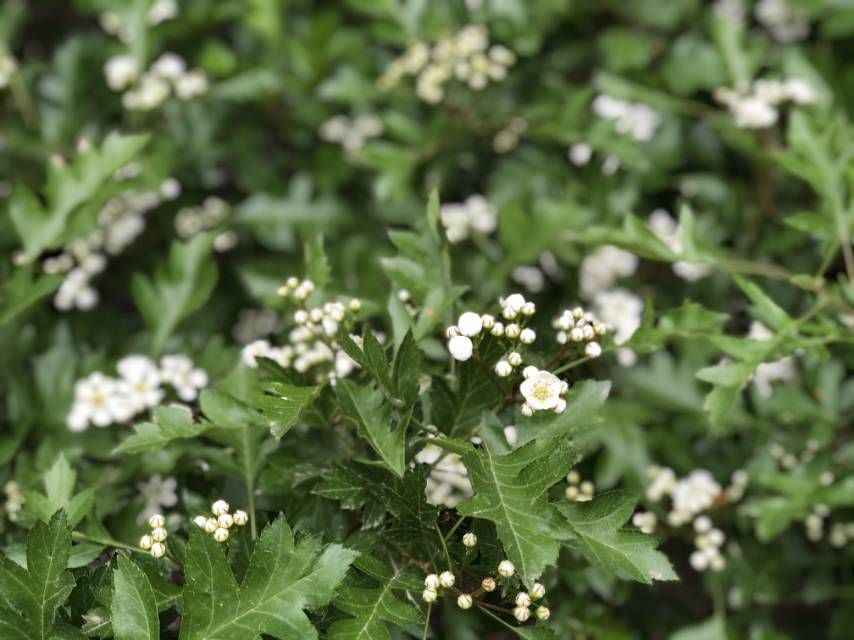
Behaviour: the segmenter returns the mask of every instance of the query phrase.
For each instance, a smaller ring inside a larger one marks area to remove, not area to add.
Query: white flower
[[[814,103],[817,98],[817,93],[810,83],[804,80],[795,78],[789,78],[784,83],[784,88],[785,94],[793,103],[800,105],[805,105]]]
[[[467,594],[462,594],[458,596],[457,603],[461,609],[466,610],[470,608],[473,604],[473,600],[471,595]]]
[[[693,471],[686,477],[678,481],[672,492],[673,510],[679,513],[688,514],[689,518],[706,510],[712,505],[715,499],[721,492],[721,488],[709,471],[701,469]]]
[[[174,81],[181,77],[186,71],[186,61],[180,56],[171,52],[166,52],[159,57],[151,66],[150,71],[160,77],[172,81]]]
[[[478,540],[476,534],[471,532],[467,532],[463,537],[463,542],[464,546],[468,548],[472,548],[476,546]]]
[[[166,553],[166,545],[162,542],[154,542],[151,547],[150,552],[151,555],[156,558],[162,558]]]
[[[562,393],[566,391],[566,384],[554,375],[544,370],[539,370],[522,381],[520,391],[524,398],[527,406],[534,411],[549,410],[555,410],[559,407]]]
[[[521,592],[516,595],[515,602],[516,606],[521,607],[530,607],[532,600],[530,596],[527,592]]]
[[[535,582],[530,590],[530,595],[532,599],[536,601],[541,599],[545,596],[546,590],[543,584]]]
[[[258,365],[256,358],[261,357],[269,357],[271,346],[267,340],[257,340],[243,347],[241,351],[241,361],[247,366],[255,369]]]
[[[589,299],[599,292],[608,289],[618,278],[631,276],[636,271],[639,260],[636,256],[611,245],[603,245],[585,257],[581,264],[580,271],[580,284],[582,296]]]
[[[513,609],[514,617],[520,622],[526,622],[530,617],[530,610],[526,607],[517,607]]]
[[[471,358],[473,351],[473,345],[471,339],[465,336],[460,335],[451,338],[448,342],[448,350],[454,358],[459,361],[466,361]]]
[[[221,543],[227,541],[229,537],[229,533],[228,529],[222,528],[220,527],[214,530],[213,536],[214,540]]]
[[[797,379],[797,373],[794,359],[789,355],[778,360],[759,364],[753,373],[752,382],[761,396],[769,399],[773,393],[773,383],[791,381]],[[747,338],[762,341],[769,340],[773,335],[771,331],[761,323],[753,321]]]
[[[439,578],[437,574],[430,574],[425,577],[424,584],[426,589],[434,591],[438,589],[440,585]]]
[[[138,77],[140,70],[138,65],[134,56],[130,54],[123,54],[114,56],[108,59],[104,67],[104,74],[109,88],[115,91],[119,91],[123,90],[132,84]]]
[[[542,291],[545,286],[545,276],[543,272],[540,268],[533,266],[522,265],[513,269],[511,276],[514,281],[522,285],[528,291],[532,293],[537,293]]]
[[[172,386],[180,398],[185,401],[191,401],[196,399],[199,390],[206,386],[208,382],[208,377],[205,371],[199,368],[195,368],[191,360],[186,355],[164,355],[160,362],[162,380]]]
[[[481,316],[476,313],[468,311],[464,313],[459,317],[457,325],[461,334],[470,338],[479,335],[483,328],[483,322]]]
[[[472,195],[462,203],[450,203],[442,205],[440,212],[440,219],[445,229],[449,242],[458,243],[469,237],[471,230],[485,235],[491,233],[495,230],[497,222],[497,216],[495,208],[481,195]]]
[[[175,93],[177,97],[183,100],[188,100],[203,94],[208,90],[208,82],[207,77],[203,70],[199,69],[194,69],[175,78],[174,85]]]
[[[550,618],[550,609],[545,606],[540,606],[536,609],[535,613],[538,620],[545,621]]]
[[[602,118],[614,121],[617,132],[630,135],[639,142],[645,142],[650,141],[661,122],[661,117],[655,110],[644,104],[624,101],[605,95],[597,95],[592,104],[592,108],[595,114]]]
[[[529,328],[524,328],[519,335],[520,341],[524,344],[532,344],[536,338],[536,334],[533,330]]]
[[[439,585],[445,588],[450,588],[454,586],[455,582],[455,578],[453,574],[449,571],[445,571],[439,574]]]
[[[156,0],[150,7],[146,16],[148,24],[154,26],[171,19],[175,18],[178,14],[178,5],[176,0]]]
[[[509,425],[504,427],[503,431],[505,439],[510,447],[514,447],[517,443],[518,439],[518,431],[514,425]]]
[[[602,354],[602,349],[598,342],[589,342],[585,347],[585,355],[590,358],[597,358]]]
[[[598,293],[593,300],[593,304],[596,316],[610,329],[614,331],[614,342],[619,345],[627,341],[640,326],[643,304],[639,297],[623,289],[615,289]]]
[[[68,272],[54,297],[54,304],[60,311],[66,311],[76,308],[82,311],[90,310],[95,307],[99,299],[98,293],[90,284],[90,274],[83,269],[79,267]]]
[[[96,372],[78,381],[75,386],[75,398],[69,417],[69,429],[76,431],[85,430],[89,423],[99,427],[104,427],[128,417],[118,394],[116,381],[98,372]]]
[[[422,593],[422,600],[427,603],[432,603],[436,601],[437,597],[437,591],[430,589],[425,589]]]
[[[164,393],[160,387],[161,379],[160,374],[154,362],[142,355],[132,355],[121,359],[117,364],[117,370],[121,378],[120,389],[127,397],[132,406],[135,413],[157,405],[162,400]]]
[[[152,110],[163,104],[169,96],[170,90],[168,82],[161,77],[151,73],[147,73],[142,76],[138,86],[134,89],[126,92],[122,98],[122,102],[125,107],[130,110],[138,110],[143,111]]]
[[[568,151],[568,157],[571,163],[579,167],[588,164],[593,154],[593,150],[591,146],[585,143],[576,143],[571,145]]]
[[[138,523],[152,520],[155,515],[159,514],[166,508],[174,507],[178,501],[176,493],[177,483],[174,477],[163,478],[160,474],[154,474],[146,481],[137,483],[137,488],[146,505],[137,518]]]

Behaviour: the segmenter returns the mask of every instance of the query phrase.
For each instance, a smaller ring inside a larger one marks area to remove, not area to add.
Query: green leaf
[[[27,547],[27,569],[23,569],[4,555],[0,555],[0,594],[4,595],[0,603],[0,628],[20,630],[24,635],[11,635],[2,637],[24,637],[30,640],[46,640],[54,638],[60,633],[55,623],[58,608],[66,601],[76,583],[66,568],[71,550],[71,535],[63,512],[58,512],[48,523],[38,522],[29,533]],[[8,602],[12,609],[4,609],[2,601]]]
[[[321,386],[299,387],[279,382],[271,382],[266,385],[265,392],[257,395],[254,404],[261,410],[266,424],[274,437],[281,438],[293,427],[304,409],[312,403],[320,391]]]
[[[419,379],[421,375],[421,367],[423,355],[416,343],[411,331],[408,331],[397,349],[392,366],[391,379],[394,395],[398,399],[408,405],[416,401],[419,394]]]
[[[759,287],[754,283],[741,276],[734,275],[733,279],[751,301],[754,305],[755,314],[759,320],[773,330],[779,330],[785,326],[792,322],[792,318],[778,305]]]
[[[185,567],[187,579],[184,590],[184,613],[180,635],[181,640],[247,640],[265,634],[284,640],[318,638],[318,633],[302,610],[327,605],[355,557],[355,552],[335,544],[324,547],[315,539],[307,538],[295,544],[293,534],[282,516],[263,530],[256,545],[245,577],[239,587],[226,561],[222,546],[196,527],[191,533]]]
[[[27,500],[26,505],[28,511],[44,522],[48,522],[55,513],[61,510],[65,511],[69,527],[73,527],[88,514],[94,504],[94,489],[88,488],[75,495],[74,490],[76,479],[76,473],[71,467],[62,452],[53,465],[45,474],[43,481],[45,488],[46,496],[34,491],[26,493]]]
[[[154,449],[160,449],[176,439],[188,439],[196,437],[209,429],[211,425],[205,422],[194,422],[192,411],[187,407],[180,405],[167,405],[153,408],[154,422],[145,422],[134,425],[134,434],[129,436],[112,453],[129,453],[134,454]]]
[[[111,605],[111,615],[115,640],[160,640],[160,629],[157,605],[153,591],[146,574],[129,559],[120,555],[113,576],[114,586]]]
[[[139,273],[134,275],[131,285],[134,300],[143,317],[153,332],[152,348],[157,354],[161,351],[165,342],[181,321],[204,304],[216,284],[218,271],[211,255],[215,233],[201,233],[185,243],[175,241],[172,245],[168,263],[159,266],[152,278]]]
[[[684,628],[669,636],[669,640],[727,640],[728,637],[725,623],[721,617],[715,616],[706,621],[699,624]]]
[[[348,380],[339,380],[335,388],[342,410],[347,418],[356,425],[359,435],[367,441],[384,462],[398,477],[402,477],[405,469],[405,435],[408,418],[403,419],[393,428],[393,410],[391,405],[385,401],[383,394],[379,390],[361,386]]]
[[[423,587],[423,578],[413,573],[405,573],[403,569],[392,570],[375,558],[363,555],[354,564],[361,572],[377,582],[378,586],[365,586],[363,581],[350,580],[339,589],[333,602],[335,607],[353,616],[352,619],[337,621],[330,626],[326,636],[330,640],[390,640],[390,635],[385,623],[390,623],[399,626],[415,624],[421,622],[421,613],[412,604],[403,601],[394,595],[394,591],[417,591]]]
[[[622,525],[630,518],[635,506],[635,501],[621,492],[613,491],[601,494],[591,501],[561,504],[559,508],[569,524],[574,535],[568,543],[579,551],[593,564],[606,569],[621,577],[649,584],[656,580],[674,580],[678,579],[665,555],[656,550],[657,540],[653,537],[636,530],[621,530]]]
[[[17,186],[9,205],[10,216],[24,245],[27,259],[33,259],[46,249],[59,246],[67,237],[72,229],[72,217],[82,207],[97,197],[99,192],[118,169],[128,163],[147,143],[148,135],[131,135],[127,136],[111,133],[98,148],[77,155],[72,162],[59,166],[52,163],[48,166],[48,178],[45,186],[46,204],[42,204],[32,192],[21,183]]]
[[[578,240],[587,244],[597,245],[608,244],[613,245],[645,258],[668,262],[679,260],[680,256],[674,253],[652,230],[645,222],[632,215],[626,215],[620,230],[612,227],[592,227],[579,232]]]
[[[33,269],[21,267],[14,270],[11,278],[3,282],[0,286],[0,326],[6,324],[26,311],[42,298],[54,292],[62,283],[63,277],[59,275],[43,275],[36,278]]]
[[[314,284],[316,290],[322,291],[329,282],[331,275],[331,269],[328,259],[324,250],[323,236],[320,234],[315,234],[310,241],[306,242],[304,248],[306,267],[306,275]]]
[[[260,413],[228,393],[215,389],[204,389],[201,393],[199,399],[200,407],[206,418],[219,428],[237,429],[260,422],[262,418]]]
[[[474,450],[463,457],[475,495],[457,506],[458,512],[462,515],[486,519],[493,522],[508,558],[513,562],[523,581],[528,584],[540,576],[545,568],[555,563],[565,528],[559,511],[543,497],[544,492],[565,476],[579,456],[568,440],[542,439],[530,443],[507,455],[497,456],[486,447]]]

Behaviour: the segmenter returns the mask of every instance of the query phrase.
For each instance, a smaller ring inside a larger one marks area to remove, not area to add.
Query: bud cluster
[[[568,473],[566,477],[568,485],[565,490],[565,496],[567,500],[579,502],[586,502],[593,499],[595,489],[594,484],[590,481],[582,481],[579,473],[573,470]]]
[[[151,516],[148,522],[151,532],[142,536],[139,543],[140,548],[148,552],[155,558],[162,558],[166,553],[166,546],[165,542],[168,536],[165,526],[165,517],[159,513]]]
[[[562,345],[571,344],[583,346],[585,355],[590,358],[598,358],[602,352],[601,344],[596,340],[602,337],[608,332],[605,324],[593,318],[591,314],[580,307],[576,307],[570,310],[565,310],[553,320],[552,325],[557,332],[556,337],[557,342]]]
[[[199,515],[195,517],[193,521],[198,527],[211,534],[215,541],[222,543],[226,542],[229,538],[231,526],[245,526],[249,520],[248,515],[244,510],[236,510],[232,515],[230,512],[230,505],[224,500],[221,499],[214,502],[211,507],[212,516]]]

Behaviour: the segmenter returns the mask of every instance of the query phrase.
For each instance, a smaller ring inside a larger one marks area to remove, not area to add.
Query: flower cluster
[[[581,307],[564,310],[552,323],[553,328],[557,330],[556,339],[560,345],[573,344],[584,345],[585,357],[596,358],[601,355],[602,349],[597,339],[607,334],[607,328],[605,324],[595,319]]]
[[[800,10],[793,6],[786,0],[760,0],[756,3],[754,11],[757,21],[765,27],[778,42],[787,43],[799,41],[808,37],[810,30],[810,23]]]
[[[433,444],[427,444],[415,457],[416,463],[430,465],[430,472],[426,482],[425,494],[429,503],[435,505],[442,505],[452,508],[474,494],[468,475],[468,471],[459,454],[448,452]]]
[[[60,253],[45,258],[42,262],[43,272],[50,274],[65,274],[65,278],[54,296],[54,306],[61,311],[77,310],[86,311],[95,307],[99,300],[99,293],[92,285],[92,279],[104,271],[107,265],[107,256],[118,256],[146,229],[145,215],[166,200],[175,199],[180,192],[180,183],[171,178],[163,182],[158,190],[137,191],[133,190],[119,194],[106,202],[99,213],[97,228],[88,235],[74,240],[67,244]],[[132,164],[119,171],[114,179],[120,180],[134,177],[140,169]]]
[[[457,325],[448,326],[445,333],[448,340],[448,349],[453,358],[459,361],[467,361],[472,357],[474,350],[473,339],[487,332],[496,337],[504,338],[510,342],[510,351],[495,366],[495,373],[501,377],[508,377],[515,368],[522,364],[522,357],[518,350],[523,345],[531,345],[536,339],[535,331],[525,326],[528,319],[537,311],[534,303],[526,300],[521,294],[516,293],[499,300],[501,308],[501,317],[509,322],[507,324],[488,314],[480,314],[470,311],[465,312],[459,317]]]
[[[810,105],[818,99],[814,88],[806,81],[799,79],[789,79],[784,81],[774,80],[755,80],[750,93],[721,87],[716,90],[714,94],[716,100],[728,108],[734,119],[736,126],[741,128],[762,129],[774,125],[779,118],[778,106],[786,102],[791,102],[797,105]]]
[[[451,571],[444,571],[438,574],[430,574],[425,577],[423,590],[421,596],[423,601],[429,604],[434,603],[443,592],[448,591],[457,595],[457,606],[464,610],[470,609],[475,603],[475,598],[487,593],[492,593],[497,589],[499,580],[510,580],[516,573],[514,564],[508,560],[503,560],[498,564],[496,577],[488,576],[482,579],[480,587],[472,593],[465,593],[456,588],[457,580]],[[544,598],[546,591],[544,585],[537,582],[532,585],[530,591],[519,591],[513,599],[514,606],[513,611],[514,617],[519,623],[523,623],[530,619],[532,605]],[[477,543],[477,537],[472,533],[468,533],[463,536],[463,542],[466,547],[466,554],[470,553]],[[551,614],[549,608],[544,605],[538,605],[534,612],[536,618],[543,621],[548,620]]]
[[[212,516],[200,515],[196,516],[193,520],[194,524],[208,533],[210,533],[215,541],[222,543],[226,542],[229,538],[231,527],[235,525],[241,527],[246,525],[249,520],[248,514],[242,510],[236,510],[232,515],[230,512],[230,505],[224,500],[221,499],[214,502],[211,506]]]
[[[627,134],[639,142],[647,142],[652,139],[661,122],[661,116],[654,110],[645,104],[625,101],[600,93],[592,102],[592,110],[598,116],[604,119],[613,121],[616,131],[621,134]]]
[[[416,76],[416,92],[419,98],[431,104],[436,104],[442,101],[445,95],[445,84],[454,79],[466,84],[472,90],[480,90],[486,87],[490,81],[497,82],[506,78],[508,68],[515,63],[516,55],[504,45],[490,45],[487,28],[483,25],[468,25],[452,36],[439,40],[432,47],[422,42],[417,42],[410,46],[404,54],[392,62],[378,82],[381,87],[388,88],[397,85],[404,76]]]
[[[207,92],[208,82],[205,72],[199,68],[188,70],[185,60],[176,54],[168,52],[161,55],[146,72],[141,71],[137,58],[130,54],[122,54],[114,56],[105,63],[104,72],[108,86],[114,91],[124,91],[122,98],[123,105],[127,110],[144,111],[157,109],[173,94],[181,100],[189,100]]]
[[[653,231],[675,254],[679,255],[683,253],[682,231],[678,223],[669,212],[663,209],[656,209],[651,214],[648,220],[648,224]],[[683,261],[678,261],[672,264],[672,271],[679,277],[688,282],[693,282],[708,276],[712,271],[710,266],[702,263]]]
[[[204,370],[195,367],[186,355],[166,355],[161,358],[159,366],[144,355],[130,355],[117,362],[118,378],[109,377],[100,372],[95,372],[76,382],[74,401],[67,417],[67,425],[71,431],[84,431],[91,425],[104,427],[129,420],[139,413],[160,403],[166,394],[163,385],[170,385],[181,400],[189,402],[195,400],[200,389],[207,385],[208,377]]]
[[[18,483],[14,480],[10,480],[4,484],[5,504],[4,502],[3,511],[11,523],[17,521],[25,503],[25,497]]]
[[[726,539],[725,535],[719,528],[714,528],[711,520],[708,516],[702,515],[694,519],[693,524],[695,535],[694,540],[695,550],[691,555],[689,560],[692,567],[699,572],[708,569],[715,571],[722,571],[726,565],[726,561],[720,550]]]
[[[165,526],[166,522],[164,516],[160,514],[153,514],[148,521],[151,532],[142,536],[139,542],[139,547],[148,552],[155,558],[161,558],[165,555],[167,550],[165,542],[168,536]]]
[[[319,381],[325,376],[333,383],[338,378],[348,376],[357,365],[341,348],[335,339],[340,329],[348,327],[352,321],[352,314],[360,310],[361,304],[358,299],[351,299],[346,305],[338,301],[328,302],[316,307],[305,306],[306,300],[314,290],[314,283],[309,279],[301,280],[291,276],[279,290],[279,295],[293,300],[298,306],[292,317],[295,325],[289,332],[287,345],[281,347],[273,346],[266,340],[257,340],[243,347],[240,358],[249,367],[257,367],[256,357],[270,358],[286,369],[292,367],[298,372],[305,373],[317,367],[324,367],[316,376]],[[361,337],[350,336],[357,344]]]
[[[568,473],[566,477],[568,485],[565,490],[565,496],[568,501],[585,502],[592,500],[594,496],[595,488],[593,482],[589,481],[582,481],[580,474],[573,470]]]
[[[478,234],[487,235],[493,232],[497,225],[497,210],[481,195],[476,194],[469,196],[463,203],[447,203],[442,205],[440,211],[440,220],[445,229],[449,243],[456,244],[462,242],[474,233]]]
[[[145,15],[145,21],[150,26],[156,26],[166,21],[171,20],[177,17],[179,13],[179,8],[177,0],[155,0],[150,5]],[[123,23],[119,15],[111,11],[107,11],[100,14],[99,19],[100,25],[105,32],[118,38],[123,42],[127,44],[132,41],[132,34]]]
[[[619,278],[629,277],[634,274],[639,264],[639,259],[633,254],[611,245],[602,245],[586,256],[582,261],[579,271],[579,283],[582,296],[591,300],[596,294],[610,289]]]
[[[7,53],[0,53],[0,90],[8,86],[13,76],[17,71],[17,63],[14,57]]]
[[[231,212],[231,207],[227,202],[216,196],[208,196],[201,205],[182,207],[177,213],[174,220],[174,226],[179,238],[188,239],[203,231],[212,229],[222,224]]]
[[[831,512],[830,508],[824,504],[816,504],[809,515],[804,520],[806,535],[809,540],[813,542],[819,542],[824,536],[824,520],[829,517]]]
[[[369,139],[378,137],[383,134],[384,129],[382,121],[374,115],[362,114],[353,118],[342,114],[335,116],[324,122],[319,131],[320,137],[325,141],[339,144],[347,153],[353,153],[361,149]]]

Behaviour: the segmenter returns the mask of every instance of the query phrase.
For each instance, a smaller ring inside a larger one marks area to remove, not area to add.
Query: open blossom
[[[536,411],[550,410],[560,414],[566,407],[566,403],[562,396],[566,391],[568,387],[567,383],[561,380],[556,376],[547,371],[538,370],[534,367],[527,367],[524,372],[525,379],[521,384],[519,389],[526,402],[522,408],[522,412],[529,415]]]
[[[116,422],[129,418],[132,413],[126,401],[119,392],[116,381],[98,372],[96,372],[78,381],[75,386],[74,403],[67,420],[69,429],[73,431],[83,431],[91,424],[100,427],[104,427]]]
[[[195,400],[198,395],[199,390],[206,386],[208,382],[208,377],[205,371],[194,366],[191,360],[186,355],[166,355],[161,358],[161,373],[163,381],[173,386],[179,397],[185,401]]]
[[[643,308],[643,302],[639,297],[623,289],[616,289],[609,291],[604,291],[596,295],[594,299],[594,313],[609,329],[613,330],[615,343],[619,345],[625,343],[635,332],[640,327]]]
[[[142,355],[131,355],[120,360],[117,364],[117,370],[121,378],[119,383],[123,392],[132,406],[135,413],[159,404],[165,394],[161,387],[161,377],[160,372],[153,361]]]

